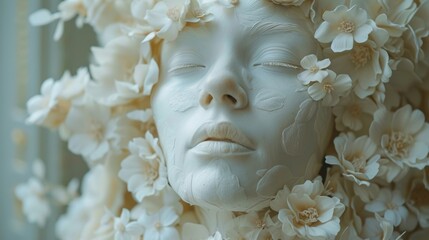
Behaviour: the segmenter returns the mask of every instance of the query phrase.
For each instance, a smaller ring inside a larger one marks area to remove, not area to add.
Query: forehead
[[[237,42],[242,46],[256,47],[254,45],[267,44],[266,42],[288,46],[296,51],[298,56],[303,56],[317,51],[317,45],[314,39],[312,31],[312,25],[310,21],[299,8],[276,5],[268,1],[260,0],[249,0],[247,1],[240,1],[239,5],[233,8],[228,9],[221,6],[215,6],[208,10],[214,15],[214,19],[210,22],[186,27],[179,33],[178,37],[174,42],[164,42],[163,52],[171,53],[180,48],[196,48],[201,47],[208,50],[212,49],[212,44],[216,50],[222,44],[233,41]]]

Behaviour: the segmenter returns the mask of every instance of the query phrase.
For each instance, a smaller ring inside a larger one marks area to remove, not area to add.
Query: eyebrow
[[[305,33],[299,25],[291,23],[287,23],[265,22],[256,22],[256,23],[251,26],[253,27],[246,27],[244,31],[248,32],[249,36],[257,35],[274,34],[281,33],[294,32]]]

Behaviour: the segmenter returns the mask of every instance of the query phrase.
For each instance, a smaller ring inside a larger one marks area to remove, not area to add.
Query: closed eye
[[[281,67],[295,69],[300,69],[302,68],[296,65],[282,62],[271,61],[273,62],[267,62],[257,63],[252,66],[257,67],[261,66],[265,67]]]
[[[180,65],[173,67],[168,71],[169,73],[174,72],[182,72],[182,73],[194,70],[200,69],[204,69],[205,67],[204,65],[196,64],[184,64]]]

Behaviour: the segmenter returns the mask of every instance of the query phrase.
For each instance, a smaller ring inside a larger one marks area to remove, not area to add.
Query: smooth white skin
[[[272,62],[298,65],[303,57],[319,50],[307,26],[308,20],[299,12],[274,5],[266,1],[241,1],[238,7],[231,9],[216,7],[212,9],[216,19],[202,26],[186,27],[174,42],[164,42],[162,48],[160,81],[155,88],[152,97],[152,106],[161,144],[167,161],[169,183],[184,201],[205,208],[226,211],[243,211],[258,210],[268,205],[268,200],[286,184],[291,187],[298,182],[315,177],[319,171],[332,128],[330,110],[319,107],[310,100],[307,92],[298,90],[303,88],[296,77],[300,70],[283,66],[272,66]],[[189,144],[198,128],[207,123],[226,123],[231,124],[248,138],[252,151],[231,150],[234,146],[227,140],[217,139],[211,140],[211,145],[203,153]]]

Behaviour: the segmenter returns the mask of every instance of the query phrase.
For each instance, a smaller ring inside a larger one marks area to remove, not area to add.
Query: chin
[[[169,181],[177,184],[172,184],[173,188],[183,200],[193,205],[214,210],[225,211],[240,211],[245,212],[252,211],[256,211],[269,205],[269,200],[268,198],[256,195],[255,185],[253,189],[246,189],[241,185],[239,179],[230,169],[228,162],[222,161],[212,161],[210,164],[202,168],[186,174],[182,172],[181,176],[175,175],[183,181],[174,181],[174,178]]]

